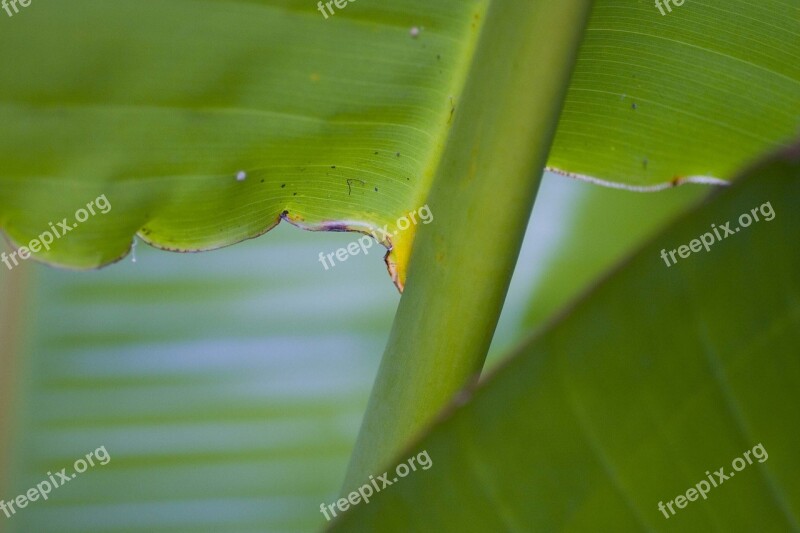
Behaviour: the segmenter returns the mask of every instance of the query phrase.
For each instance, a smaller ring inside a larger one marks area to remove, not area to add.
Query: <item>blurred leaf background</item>
[[[113,458],[107,466],[93,468],[53,493],[48,503],[36,502],[0,524],[13,532],[42,531],[315,531],[325,524],[318,505],[336,498],[399,297],[387,278],[379,248],[325,271],[316,257],[353,241],[354,234],[313,233],[282,225],[268,235],[236,246],[202,254],[173,254],[138,245],[135,264],[130,258],[97,272],[81,273],[52,269],[28,262],[12,273],[0,269],[5,303],[10,292],[23,291],[15,306],[3,312],[1,330],[20,334],[19,344],[3,338],[3,379],[14,383],[13,402],[3,404],[4,439],[12,443],[0,497],[7,500],[102,445]],[[546,174],[490,356],[492,365],[531,328],[536,328],[588,286],[604,270],[707,191],[705,187],[689,186],[649,195],[600,188]]]

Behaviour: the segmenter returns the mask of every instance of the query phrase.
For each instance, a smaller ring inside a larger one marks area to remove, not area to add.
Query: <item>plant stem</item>
[[[592,0],[506,0],[492,2],[487,12],[475,55],[428,201],[435,218],[432,224],[421,226],[414,245],[406,287],[381,364],[344,485],[345,493],[388,468],[394,458],[424,430],[460,389],[478,377],[492,339],[519,252]]]

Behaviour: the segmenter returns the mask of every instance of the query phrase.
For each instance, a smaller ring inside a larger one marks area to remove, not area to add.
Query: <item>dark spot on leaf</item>
[[[355,179],[351,178],[352,179],[347,179],[346,181],[348,188],[348,195],[352,194],[351,193],[352,187],[352,182],[358,182],[362,184],[362,185],[366,185],[364,181],[359,179]]]
[[[638,106],[637,105],[634,101],[631,106],[633,110],[636,110]]]
[[[453,116],[455,111],[455,106],[454,101],[452,96],[450,96],[449,101],[450,99],[451,109],[450,114],[448,119],[448,123],[449,125],[452,121]]]
[[[376,186],[374,189],[375,192],[378,192],[378,188]]]
[[[285,188],[286,184],[284,182],[282,185],[281,183],[281,188]]]
[[[334,169],[337,167],[334,165],[332,165],[331,168]]]

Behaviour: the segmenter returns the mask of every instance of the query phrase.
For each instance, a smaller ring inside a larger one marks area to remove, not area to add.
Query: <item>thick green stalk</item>
[[[481,32],[476,53],[428,201],[435,218],[432,224],[419,227],[405,290],[382,361],[345,482],[345,493],[364,483],[370,475],[381,474],[422,429],[428,426],[459,390],[478,376],[493,336],[522,241],[592,0],[500,0],[491,2]]]

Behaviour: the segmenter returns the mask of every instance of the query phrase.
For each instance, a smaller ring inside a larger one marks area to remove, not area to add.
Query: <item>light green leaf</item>
[[[397,456],[395,465],[425,449],[434,463],[428,471],[418,470],[378,494],[370,503],[346,512],[333,531],[712,531],[788,531],[800,528],[800,458],[791,428],[800,426],[800,360],[796,357],[800,338],[800,251],[795,244],[800,230],[800,146],[750,171],[745,178],[717,194],[650,242],[560,321],[522,346],[518,353],[471,394],[463,394],[431,433]],[[750,450],[752,463],[710,492],[707,500],[698,499],[666,519],[657,503],[671,501],[706,478],[706,470],[733,472],[732,461]],[[729,222],[733,234],[667,268],[660,255]],[[769,458],[758,463],[751,450],[761,443]]]
[[[662,15],[652,0],[597,0],[577,63],[549,162],[549,166],[607,181],[654,188],[688,177],[701,176],[728,179],[744,165],[793,139],[800,130],[800,0],[689,0]]]
[[[272,228],[282,218],[308,229],[344,229],[372,231],[389,223],[389,238],[377,233],[384,245],[395,247],[390,267],[405,263],[415,227],[391,236],[396,219],[422,206],[453,114],[486,1],[444,1],[358,2],[326,19],[306,0],[265,0],[242,2],[176,0],[158,5],[125,0],[53,2],[39,1],[12,18],[1,18],[0,49],[10,51],[0,74],[0,226],[19,245],[25,244],[65,217],[72,225],[75,212],[100,195],[106,195],[112,211],[92,217],[35,257],[53,263],[78,267],[100,266],[127,253],[133,233],[160,247],[177,250],[211,249],[254,237]]]

